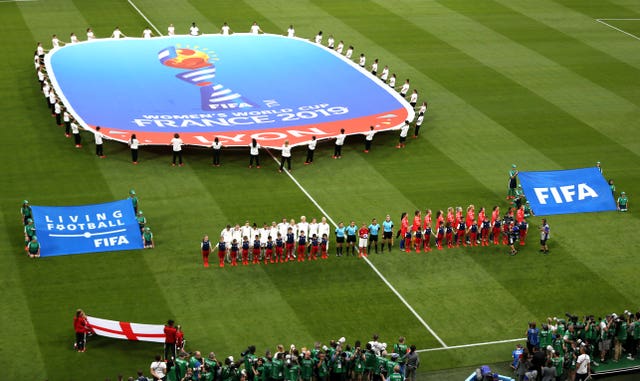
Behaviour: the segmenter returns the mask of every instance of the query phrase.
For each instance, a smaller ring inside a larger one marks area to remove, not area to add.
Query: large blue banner
[[[525,195],[536,215],[542,216],[547,215],[607,211],[616,210],[616,205],[608,183],[596,167],[579,169],[537,172],[520,172],[518,176]]]
[[[77,206],[51,207],[45,206],[32,206],[33,215],[37,236],[41,246],[41,257],[97,252],[142,249],[143,245],[139,226],[137,222],[131,201],[126,199],[118,201],[100,204]]]

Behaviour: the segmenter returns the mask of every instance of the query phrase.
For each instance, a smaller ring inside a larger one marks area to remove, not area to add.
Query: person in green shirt
[[[614,359],[615,362],[619,361],[622,354],[622,348],[626,345],[627,337],[627,323],[622,319],[616,319],[616,327],[617,325],[616,332],[615,340]]]
[[[137,221],[141,232],[143,232],[147,222],[145,216],[143,215],[143,211],[139,211],[138,210],[136,219]]]
[[[395,365],[395,366],[393,369],[393,374],[392,372],[389,376],[389,381],[403,381],[404,379],[403,375],[400,372],[400,367],[399,365]]]
[[[300,366],[297,357],[290,355],[286,355],[286,359],[285,380],[288,381],[298,381],[300,377]]]
[[[25,246],[25,248],[35,235],[36,233],[36,228],[34,224],[33,219],[29,218],[27,221],[27,225],[24,226],[24,230]]]
[[[516,195],[517,181],[518,172],[516,164],[512,164],[512,168],[509,172],[509,186],[508,191],[507,200],[510,200],[515,199]]]
[[[131,189],[129,192],[129,199],[131,200],[134,211],[134,213],[138,214],[138,197],[137,199],[136,193],[134,189]]]
[[[272,357],[271,353],[268,349],[265,354],[265,356],[263,360],[263,371],[262,376],[260,381],[269,381],[271,378],[272,361]]]
[[[264,359],[260,357],[257,357],[252,369],[254,380],[258,381],[262,381],[264,372],[265,372]]]
[[[20,210],[23,221],[23,225],[27,225],[29,219],[32,219],[33,215],[32,216],[32,211],[28,201],[24,199],[22,206]]]
[[[247,380],[252,381],[254,380],[254,376],[253,367],[256,361],[257,357],[255,354],[256,349],[254,345],[250,345],[245,352],[242,353],[245,372],[246,372]]]
[[[367,380],[371,380],[375,369],[377,365],[377,358],[374,351],[373,351],[371,343],[367,343],[366,350],[364,354],[365,360],[365,367],[364,371],[365,373],[365,377]]]
[[[301,377],[302,381],[311,381],[313,377],[315,362],[311,355],[311,351],[306,351],[303,357],[300,362]]]
[[[276,354],[276,358],[275,356],[272,361],[271,374],[271,379],[274,380],[283,380],[284,378],[284,360],[283,362],[284,353],[281,352]]]
[[[540,348],[546,349],[548,347],[547,346],[551,345],[552,341],[551,333],[548,325],[546,324],[542,324],[542,329],[539,334],[539,344]]]
[[[181,380],[186,374],[189,367],[189,364],[186,359],[185,360],[186,354],[184,353],[180,353],[178,357],[175,361],[174,372],[177,380]]]
[[[553,365],[556,369],[556,373],[557,379],[562,379],[563,369],[563,358],[562,358],[560,353],[556,351],[555,350],[553,356],[551,359]]]
[[[338,346],[335,351],[330,361],[331,381],[343,381],[346,379],[347,363],[347,354],[341,350],[341,346]]]
[[[230,356],[225,359],[225,363],[221,369],[221,373],[220,377],[221,381],[239,381],[240,377],[240,373],[237,366],[233,361],[233,357]]]
[[[408,351],[408,347],[405,343],[405,337],[402,336],[398,338],[398,343],[394,344],[393,352],[399,355],[398,362],[400,366],[400,373],[404,375],[404,369],[406,361],[406,355]]]
[[[525,202],[524,211],[524,217],[527,218],[531,217],[534,214],[531,208],[529,200]]]
[[[618,211],[623,212],[627,212],[628,210],[629,205],[629,201],[625,192],[621,192],[620,196],[617,200],[617,207]]]
[[[40,245],[37,239],[37,236],[34,235],[31,239],[31,241],[27,244],[27,248],[28,254],[30,258],[39,258],[40,256]]]
[[[616,188],[613,179],[609,179],[608,183],[611,191],[612,193],[612,195],[615,199],[615,194]]]
[[[329,374],[329,367],[325,357],[326,356],[324,352],[320,352],[318,355],[318,359],[316,364],[317,376],[317,381],[327,381]]]
[[[143,235],[143,242],[144,248],[154,248],[153,234],[150,229],[149,227],[145,227]]]
[[[356,344],[355,352],[352,357],[353,369],[353,374],[356,381],[362,381],[365,368],[365,357],[360,347],[360,343],[359,340]]]
[[[217,361],[216,356],[214,352],[210,352],[207,358],[204,359],[205,370],[207,370],[210,374],[211,380],[215,379],[215,375],[216,375],[220,367],[220,363]]]

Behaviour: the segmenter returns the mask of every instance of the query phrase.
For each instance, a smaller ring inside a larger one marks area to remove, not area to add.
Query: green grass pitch
[[[283,34],[292,22],[299,36],[311,38],[320,30],[346,42],[410,81],[431,104],[420,137],[402,150],[395,149],[396,133],[377,135],[370,154],[363,153],[363,137],[348,137],[342,160],[330,160],[331,144],[320,144],[314,166],[302,166],[304,149],[294,149],[294,177],[332,219],[365,221],[391,214],[398,224],[401,211],[462,205],[505,206],[507,172],[512,162],[524,171],[588,167],[601,160],[605,175],[630,195],[631,212],[570,215],[548,218],[552,229],[551,255],[539,256],[535,233],[517,257],[509,257],[505,248],[468,248],[417,255],[394,253],[371,257],[371,263],[448,346],[522,338],[528,321],[569,312],[600,314],[639,308],[640,222],[636,208],[640,178],[640,40],[595,21],[599,19],[640,19],[640,4],[630,0],[543,0],[539,1],[485,0],[396,1],[250,0],[134,0],[135,5],[163,33],[171,22],[183,34],[194,20],[204,32],[215,33],[226,20],[235,32],[245,32],[255,19],[266,32]],[[265,155],[262,170],[248,170],[246,151],[224,152],[222,168],[212,168],[204,150],[186,149],[186,167],[170,168],[169,148],[142,149],[139,166],[131,166],[127,146],[107,141],[105,160],[95,158],[87,134],[83,149],[75,149],[46,111],[31,62],[37,40],[49,48],[52,33],[66,40],[72,31],[82,38],[89,25],[99,38],[109,36],[116,25],[129,36],[139,36],[148,23],[126,0],[40,0],[0,2],[0,116],[0,158],[2,165],[0,195],[0,322],[5,332],[0,350],[0,366],[6,379],[53,380],[102,379],[147,368],[161,345],[92,338],[85,354],[73,352],[72,314],[79,306],[93,316],[157,324],[174,317],[185,328],[189,349],[235,356],[250,343],[261,352],[280,343],[304,345],[345,336],[349,341],[366,340],[375,332],[391,344],[402,334],[420,349],[439,348],[441,344],[365,262],[348,257],[316,263],[202,269],[198,243],[204,233],[214,237],[226,223],[322,216],[315,204]],[[22,250],[19,204],[25,198],[38,205],[69,205],[102,202],[126,197],[128,189],[135,188],[156,238],[157,249],[28,260]],[[422,352],[423,372],[507,361],[513,343]],[[639,37],[640,21],[610,21],[610,24]],[[437,373],[444,380],[455,373]],[[535,229],[540,219],[529,221]]]

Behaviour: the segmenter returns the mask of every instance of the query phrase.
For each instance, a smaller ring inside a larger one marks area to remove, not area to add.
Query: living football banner
[[[534,213],[540,216],[560,214],[609,211],[616,210],[616,205],[608,183],[596,167],[578,169],[537,172],[520,172],[518,176],[525,195]]]
[[[165,339],[164,329],[164,325],[145,324],[117,321],[87,316],[88,323],[95,334],[102,336],[119,339],[137,341],[157,342],[164,343]]]
[[[137,222],[131,201],[124,198],[124,200],[92,205],[55,207],[47,206],[32,206],[33,217],[36,229],[36,234],[40,243],[42,257],[87,253],[97,252],[142,249],[143,245],[139,226]]]

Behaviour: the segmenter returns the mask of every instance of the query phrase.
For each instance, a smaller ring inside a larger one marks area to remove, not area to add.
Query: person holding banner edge
[[[516,164],[512,164],[512,168],[509,172],[509,186],[508,191],[507,200],[515,199],[516,193],[518,172]]]

